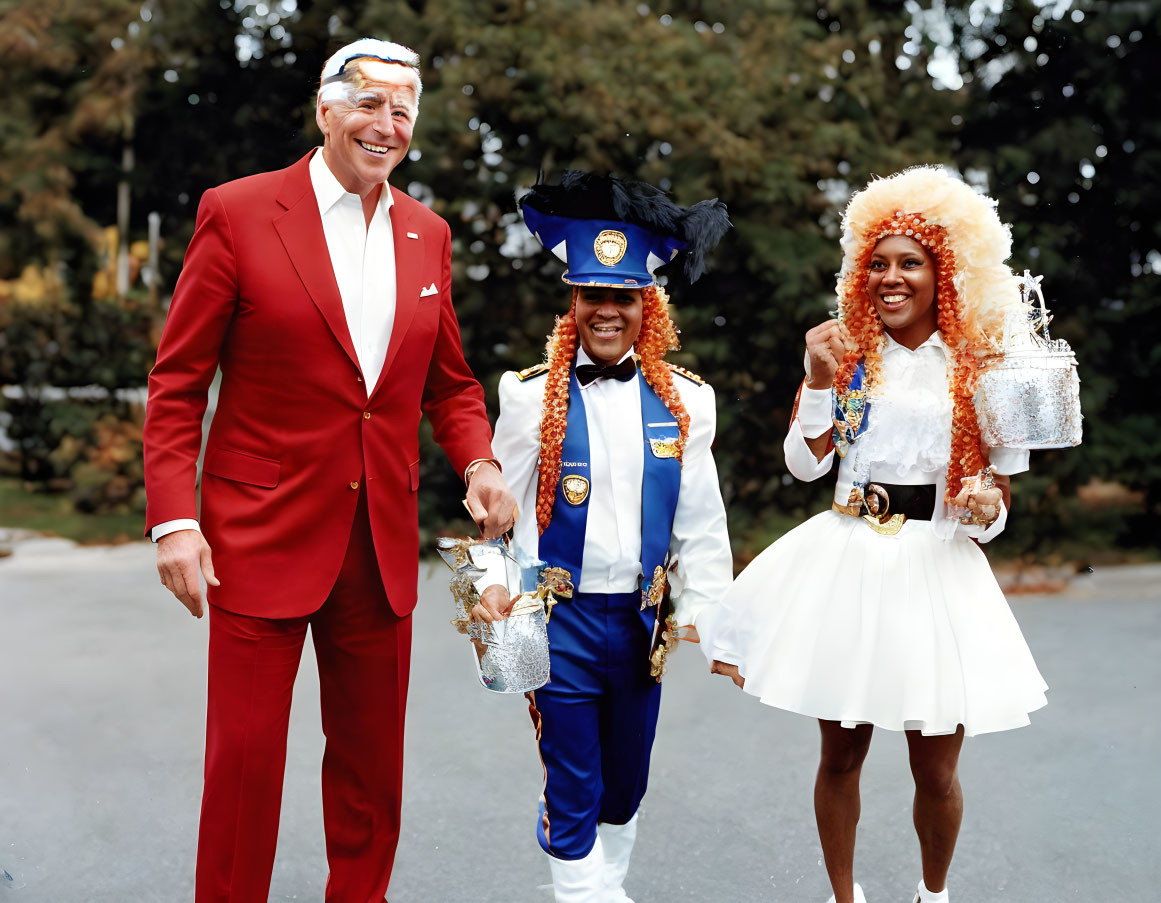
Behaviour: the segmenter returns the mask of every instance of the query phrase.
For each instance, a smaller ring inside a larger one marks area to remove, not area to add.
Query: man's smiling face
[[[357,70],[346,98],[319,103],[316,110],[316,120],[325,137],[323,152],[327,166],[346,190],[363,197],[386,180],[408,151],[417,112],[417,95],[413,70],[403,65],[366,59],[352,64]]]

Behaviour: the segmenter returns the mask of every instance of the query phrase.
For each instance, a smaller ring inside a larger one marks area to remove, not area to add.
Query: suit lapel
[[[289,170],[277,200],[287,210],[273,222],[294,267],[309,295],[347,355],[358,368],[358,361],[350,335],[345,313],[332,266],[316,198],[310,180],[308,164],[310,158],[310,153]]]
[[[396,275],[396,306],[392,331],[384,363],[372,397],[384,383],[385,378],[395,359],[413,319],[419,300],[425,243],[424,233],[411,225],[411,215],[407,211],[409,198],[392,188],[394,199],[391,216]],[[401,196],[406,199],[400,204]],[[409,233],[418,237],[409,237]]]

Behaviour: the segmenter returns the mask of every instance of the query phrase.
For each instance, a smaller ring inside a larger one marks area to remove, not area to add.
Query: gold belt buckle
[[[898,513],[888,516],[890,501],[886,488],[876,483],[869,483],[864,494],[864,504],[870,513],[862,516],[864,520],[878,533],[884,535],[894,535],[898,533],[906,519],[906,514]]]
[[[877,533],[884,535],[895,535],[900,531],[906,519],[906,514],[898,513],[889,516],[882,520],[870,514],[862,516],[865,522]]]

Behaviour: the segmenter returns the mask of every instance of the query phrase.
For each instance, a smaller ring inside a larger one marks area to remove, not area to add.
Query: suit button
[[[356,377],[358,383],[363,383],[363,379],[361,375]]]
[[[371,413],[368,411],[364,411],[363,414],[363,419],[368,421],[371,417]]]
[[[359,487],[359,481],[351,481],[348,486],[353,490],[357,490]]]

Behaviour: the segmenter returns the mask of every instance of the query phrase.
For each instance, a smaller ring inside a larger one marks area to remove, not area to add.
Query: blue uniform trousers
[[[650,754],[655,735],[662,686],[648,674],[649,633],[639,613],[641,593],[601,594],[576,592],[573,597],[554,606],[548,626],[551,667],[550,683],[528,696],[545,773],[545,790],[540,804],[539,841],[546,853],[561,860],[584,858],[595,845],[597,823],[625,824],[633,817],[646,790]]]

